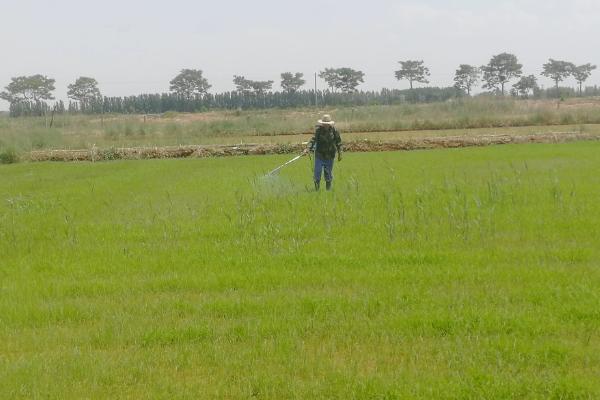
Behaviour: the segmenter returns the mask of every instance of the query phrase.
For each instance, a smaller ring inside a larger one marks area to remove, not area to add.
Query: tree
[[[1,98],[11,103],[16,103],[24,101],[31,101],[36,102],[44,100],[53,100],[54,98],[51,92],[55,90],[55,80],[39,74],[38,75],[28,76],[22,76],[14,78],[11,78],[11,83],[5,87],[6,91],[1,93],[0,94],[0,98]]]
[[[543,70],[542,75],[551,79],[555,81],[555,85],[557,97],[560,97],[559,88],[559,83],[568,77],[572,74],[575,67],[573,63],[551,59],[550,58],[549,62],[543,65]]]
[[[455,82],[455,86],[457,89],[465,91],[469,95],[471,94],[471,90],[477,83],[481,74],[479,68],[470,65],[462,64],[456,72],[454,80]]]
[[[272,89],[273,81],[255,81],[246,79],[244,76],[234,76],[233,82],[236,86],[236,90],[241,93],[247,95],[253,92],[254,94],[259,95],[263,94]]]
[[[186,99],[190,99],[196,96],[200,96],[206,94],[211,87],[203,76],[203,70],[183,69],[174,79],[170,81],[170,91]]]
[[[338,74],[339,78],[338,79],[339,88],[342,92],[347,93],[355,92],[358,89],[356,89],[360,83],[364,83],[364,74],[362,71],[358,71],[351,68],[338,68]]]
[[[101,94],[98,88],[98,82],[93,78],[85,77],[81,77],[76,80],[74,84],[68,85],[68,90],[67,94],[69,98],[78,101],[82,103],[88,103],[94,100],[101,98]]]
[[[483,87],[494,91],[499,92],[503,95],[505,94],[505,85],[513,79],[522,76],[522,64],[519,64],[516,56],[508,53],[502,53],[492,57],[488,65],[482,66],[481,69],[483,72],[483,81],[485,81]]]
[[[339,86],[339,75],[336,68],[326,68],[325,70],[320,72],[319,75],[320,78],[325,80],[330,88],[331,90],[335,91]]]
[[[236,87],[236,89],[239,93],[246,94],[250,94],[252,90],[251,81],[246,79],[244,76],[240,76],[234,75],[234,77],[233,82]]]
[[[537,83],[537,79],[533,74],[528,76],[523,76],[513,87],[516,93],[524,97],[528,97],[530,92],[534,92],[539,89]]]
[[[354,92],[360,83],[364,83],[364,73],[361,71],[355,70],[351,68],[346,67],[342,68],[327,68],[323,71],[319,73],[319,76],[327,82],[329,87],[334,90],[340,90],[345,93],[349,93]]]
[[[426,77],[430,76],[430,72],[428,68],[424,66],[424,61],[406,60],[408,61],[398,61],[401,65],[401,69],[395,72],[395,76],[397,80],[401,80],[406,79],[409,81],[411,91],[413,88],[413,82],[417,82],[426,84],[430,83],[429,82]]]
[[[286,72],[281,74],[281,86],[284,91],[288,93],[292,93],[296,92],[299,88],[307,82],[303,78],[303,73],[296,73],[295,75],[290,72]]]
[[[577,66],[573,68],[572,74],[575,79],[579,85],[579,89],[580,97],[582,94],[582,86],[585,81],[591,76],[593,70],[594,70],[598,67],[589,63],[583,65]]]
[[[250,81],[250,85],[253,90],[255,95],[262,95],[271,90],[273,85],[274,81],[270,80],[268,81]]]

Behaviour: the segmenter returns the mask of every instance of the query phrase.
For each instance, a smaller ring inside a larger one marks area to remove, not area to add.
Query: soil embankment
[[[213,157],[299,153],[306,145],[299,144],[257,144],[223,145],[194,145],[163,147],[112,148],[104,149],[97,148],[78,150],[52,150],[32,151],[29,155],[29,161],[102,161],[122,159],[158,159],[162,158]],[[347,142],[343,145],[346,152],[366,152],[399,151],[470,147],[509,144],[534,143],[562,143],[566,142],[600,140],[600,134],[572,133],[549,133],[545,134],[515,135],[448,136],[444,137],[415,138],[389,141],[373,141],[367,140]]]

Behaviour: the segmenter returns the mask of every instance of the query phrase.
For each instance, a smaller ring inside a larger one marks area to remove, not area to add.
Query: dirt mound
[[[123,159],[154,159],[198,157],[215,157],[299,153],[306,146],[299,144],[257,144],[205,146],[190,145],[186,146],[159,147],[117,148],[102,149],[94,148],[87,150],[55,150],[33,151],[29,154],[30,161],[99,161]],[[367,140],[350,142],[344,144],[345,151],[350,152],[408,151],[413,150],[468,147],[524,143],[558,143],[591,140],[600,140],[600,134],[566,133],[550,133],[552,134],[516,135],[500,135],[466,136],[419,138],[384,142]]]

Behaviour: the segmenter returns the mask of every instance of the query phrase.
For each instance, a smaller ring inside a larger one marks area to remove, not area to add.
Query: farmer
[[[326,184],[326,189],[331,191],[333,176],[333,166],[335,157],[337,152],[339,162],[342,158],[342,147],[340,135],[335,127],[335,123],[327,113],[318,122],[315,133],[308,146],[304,153],[315,152],[314,179],[315,189],[318,191],[320,187],[321,176],[324,169],[324,173]]]

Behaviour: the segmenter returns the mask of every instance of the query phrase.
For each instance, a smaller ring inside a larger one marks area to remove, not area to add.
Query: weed
[[[0,164],[11,164],[16,163],[20,160],[15,150],[8,148],[10,149],[1,150],[0,153]]]

